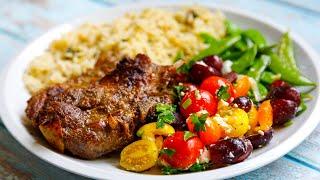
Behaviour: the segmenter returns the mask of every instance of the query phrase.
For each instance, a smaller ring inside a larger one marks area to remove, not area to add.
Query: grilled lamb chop
[[[27,117],[31,120],[35,128],[39,128],[46,139],[50,144],[61,152],[68,151],[76,156],[87,159],[93,159],[122,148],[130,143],[134,140],[136,130],[142,125],[146,123],[146,118],[150,110],[158,103],[173,103],[171,88],[176,83],[176,70],[171,66],[159,66],[151,63],[150,59],[146,55],[139,54],[133,59],[126,58],[118,63],[116,69],[102,78],[97,75],[92,75],[88,74],[69,81],[69,82],[53,86],[39,92],[30,98],[26,110]]]

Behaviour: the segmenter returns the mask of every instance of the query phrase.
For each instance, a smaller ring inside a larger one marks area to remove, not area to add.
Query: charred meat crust
[[[178,77],[174,68],[170,66],[159,66],[151,63],[150,59],[146,55],[139,54],[133,59],[126,58],[119,62],[114,70],[101,78],[97,75],[87,74],[73,79],[63,84],[58,84],[41,91],[30,98],[26,110],[27,117],[31,119],[35,128],[39,128],[49,143],[54,147],[61,151],[69,151],[76,156],[87,159],[93,159],[122,148],[134,140],[135,132],[141,125],[145,124],[147,115],[157,103],[173,103],[171,88],[176,82]]]

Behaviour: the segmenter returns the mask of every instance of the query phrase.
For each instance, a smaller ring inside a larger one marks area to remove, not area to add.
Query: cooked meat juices
[[[126,58],[119,62],[114,70],[101,78],[101,74],[87,74],[74,79],[62,84],[58,84],[41,91],[30,98],[26,110],[27,117],[32,121],[34,127],[39,128],[46,139],[50,144],[62,152],[69,151],[74,155],[87,159],[93,159],[108,153],[122,148],[134,140],[136,130],[142,125],[146,123],[146,116],[155,104],[160,103],[173,103],[171,88],[176,82],[176,70],[171,66],[159,66],[151,63],[150,59],[146,55],[139,54],[133,59]]]

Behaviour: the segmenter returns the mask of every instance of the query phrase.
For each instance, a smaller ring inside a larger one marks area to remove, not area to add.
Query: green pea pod
[[[260,81],[260,78],[262,74],[270,63],[270,57],[266,55],[262,55],[260,58],[255,60],[253,64],[250,68],[247,74],[249,76],[253,78],[258,82]]]
[[[240,34],[242,30],[236,25],[232,22],[228,20],[226,20],[225,23],[227,35],[231,35]]]
[[[294,56],[293,47],[291,39],[288,32],[286,32],[281,38],[278,48],[277,53],[279,57],[284,64],[285,65],[291,68],[291,69],[295,69],[295,71],[299,71],[298,66],[297,68],[296,62]]]
[[[267,96],[268,92],[268,90],[263,84],[259,83],[258,82],[258,87],[260,94],[261,99],[263,99]]]
[[[249,29],[242,32],[242,34],[246,37],[253,41],[259,48],[262,47],[264,47],[266,45],[266,41],[263,35],[257,30],[253,29]]]
[[[265,83],[270,84],[277,80],[281,79],[281,74],[275,74],[269,71],[264,71],[261,76],[260,81],[264,82]]]
[[[243,53],[244,52],[238,51],[234,51],[228,50],[226,51],[219,56],[224,60],[235,60],[239,58],[240,58]]]
[[[205,44],[210,44],[218,42],[217,41],[214,37],[207,33],[203,32],[199,34],[199,35]]]
[[[184,52],[181,50],[179,50],[176,55],[174,59],[174,63],[175,62],[182,59],[183,57],[184,59]]]
[[[180,73],[188,73],[194,63],[208,56],[213,55],[218,55],[225,51],[235,44],[235,43],[241,39],[240,35],[234,35],[215,42],[212,42],[208,48],[201,51],[196,55],[194,56],[187,62],[178,68],[177,71]]]
[[[242,73],[243,72],[249,67],[253,64],[255,57],[257,53],[257,48],[258,47],[254,46],[253,47],[247,50],[246,51],[241,57],[232,64],[232,70],[238,73]]]
[[[273,53],[270,53],[271,61],[269,67],[273,72],[277,74],[277,73],[281,74],[281,79],[282,79],[294,85],[299,86],[315,86],[316,84],[300,74],[301,73],[294,68],[293,68],[281,59],[280,60],[279,56]]]
[[[234,35],[236,36],[231,36],[223,39],[219,41],[213,43],[212,42],[208,48],[201,51],[196,55],[192,58],[190,62],[193,64],[195,62],[204,58],[205,57],[212,55],[217,55],[223,52],[229,48],[241,39],[240,35]]]
[[[251,40],[242,36],[242,39],[235,44],[234,47],[235,47],[241,51],[244,51],[252,47],[254,44]]]
[[[277,47],[277,44],[272,44],[274,45],[269,45],[261,47],[258,48],[258,53],[261,54],[266,54],[271,53],[274,48]]]
[[[296,114],[296,116],[298,116],[302,114],[303,112],[307,110],[307,106],[304,101],[301,101],[300,106],[299,104],[298,110]]]

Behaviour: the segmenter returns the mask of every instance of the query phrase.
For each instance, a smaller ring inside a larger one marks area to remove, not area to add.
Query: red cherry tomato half
[[[167,152],[169,151],[171,153],[161,153],[160,158],[162,160],[163,160],[170,165],[170,166],[174,168],[185,169],[189,168],[191,165],[195,163],[200,154],[200,152],[204,147],[204,146],[200,139],[196,136],[185,139],[185,132],[179,131],[177,131],[177,132],[165,139],[163,144],[163,148],[160,152]]]
[[[191,91],[187,92],[181,101],[180,106],[180,111],[182,115],[186,118],[192,113],[195,113],[202,110],[206,110],[209,114],[210,116],[215,114],[217,110],[217,101],[208,91],[202,90],[193,90],[195,91]]]
[[[229,95],[229,97],[227,100],[227,102],[231,102],[234,98],[235,94],[235,91],[233,86],[227,79],[220,77],[216,76],[212,76],[204,80],[200,86],[200,90],[201,89],[208,91],[217,98],[219,99],[221,97],[217,97],[217,94],[221,87],[224,86],[228,88],[227,91]]]
[[[220,126],[216,122],[209,118],[206,118],[205,122],[203,125],[204,127],[200,130],[197,132],[196,131],[194,127],[193,115],[189,116],[187,120],[186,120],[189,131],[197,133],[200,139],[205,145],[209,145],[214,143],[218,141],[222,136],[223,135],[223,131]],[[201,113],[197,113],[197,116],[200,117]]]

